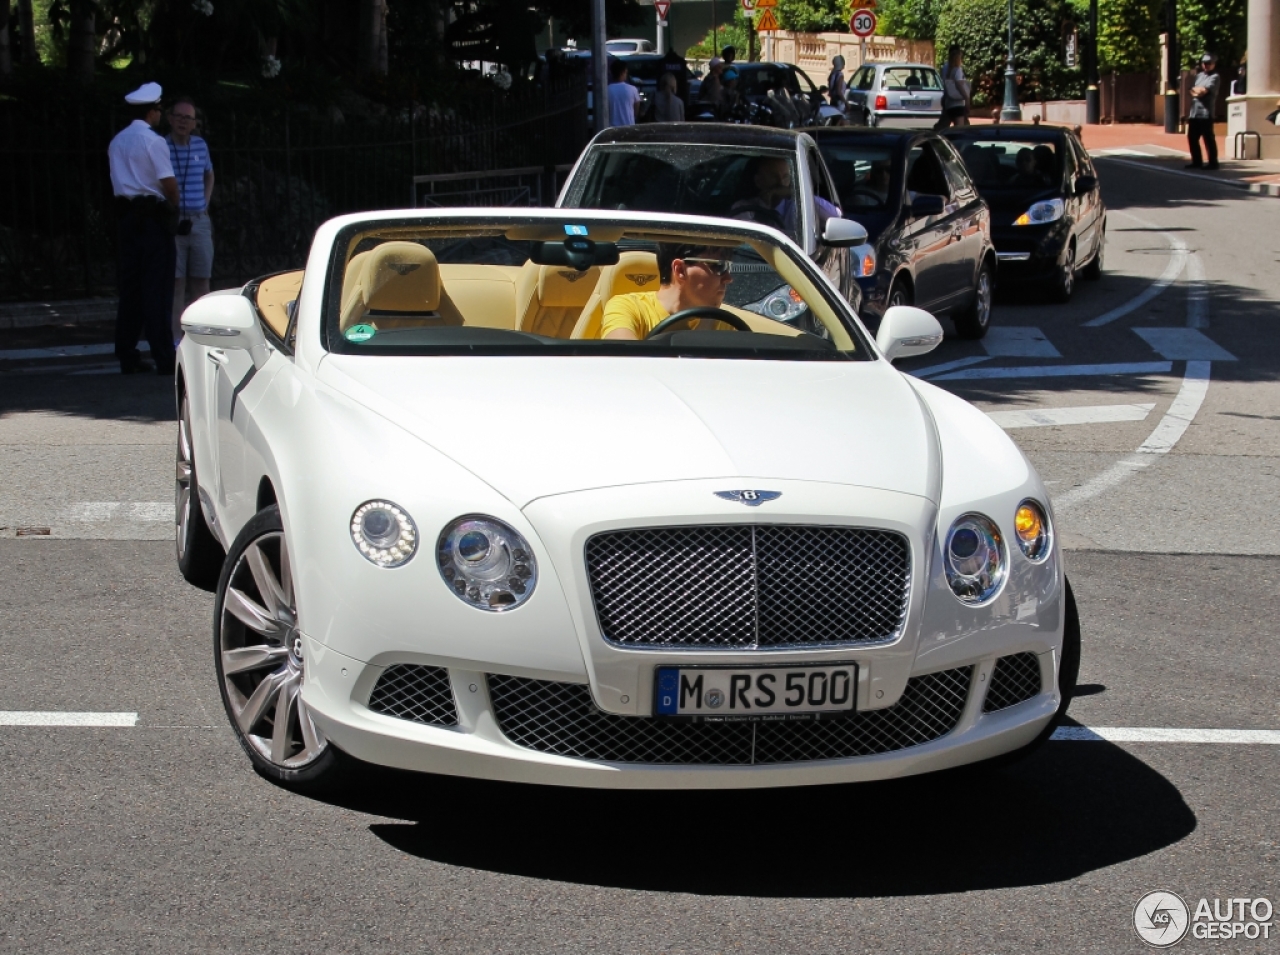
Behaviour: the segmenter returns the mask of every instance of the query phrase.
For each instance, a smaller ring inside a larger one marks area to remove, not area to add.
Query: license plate
[[[692,667],[660,667],[656,669],[654,713],[658,716],[691,717],[705,721],[815,719],[824,714],[852,713],[856,704],[857,664],[847,663],[818,666],[742,667],[738,668]]]
[[[909,108],[926,108],[932,105],[931,99],[911,99],[905,98],[900,101],[902,106]]]

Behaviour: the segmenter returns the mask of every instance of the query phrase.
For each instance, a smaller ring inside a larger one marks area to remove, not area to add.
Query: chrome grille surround
[[[457,712],[447,669],[442,667],[404,664],[397,664],[389,667],[381,674],[370,696],[368,708],[373,712],[426,725],[452,727],[458,724]]]
[[[1041,692],[1041,672],[1038,656],[1030,651],[1002,657],[997,660],[983,706],[983,713],[989,713],[1004,709],[1033,698]]]
[[[833,526],[728,524],[634,529],[597,534],[588,540],[585,551],[587,572],[600,630],[606,642],[622,648],[779,649],[876,644],[897,639],[906,620],[910,594],[911,554],[908,538],[896,531]]]
[[[967,666],[910,679],[899,703],[885,709],[859,712],[851,716],[807,721],[718,723],[608,714],[596,708],[588,686],[497,675],[487,676],[492,706],[501,731],[514,744],[540,752],[594,761],[659,765],[759,765],[841,759],[891,752],[937,740],[951,731],[961,719],[968,693],[973,667]]]

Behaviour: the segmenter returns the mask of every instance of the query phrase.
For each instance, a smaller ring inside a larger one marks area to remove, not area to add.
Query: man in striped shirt
[[[180,317],[187,303],[209,292],[213,257],[213,237],[208,208],[214,185],[214,172],[208,148],[202,137],[192,134],[196,124],[196,108],[190,97],[179,97],[172,104],[168,115],[171,132],[166,138],[179,191],[179,225],[176,240],[176,271],[173,310],[173,330],[175,342],[181,337]]]

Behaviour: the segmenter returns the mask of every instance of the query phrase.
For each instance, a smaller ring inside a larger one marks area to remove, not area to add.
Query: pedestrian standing
[[[843,111],[845,106],[847,91],[847,84],[844,76],[845,58],[841,55],[836,55],[832,61],[832,70],[828,79],[828,97],[831,106]]]
[[[117,280],[119,297],[114,348],[123,375],[149,370],[152,365],[143,361],[136,345],[145,332],[157,374],[170,375],[174,373],[175,351],[171,323],[175,261],[174,232],[179,201],[178,188],[166,142],[154,129],[162,117],[160,85],[151,81],[126,96],[125,102],[136,109],[136,118],[110,142],[108,153],[117,214]]]
[[[952,125],[959,126],[969,126],[968,118],[971,88],[963,69],[963,54],[959,46],[953,44],[949,50],[947,62],[944,66],[942,75],[944,91],[942,112],[934,128],[943,129]]]
[[[661,77],[658,84],[658,91],[655,97],[655,120],[659,122],[683,122],[685,118],[684,104],[677,93],[678,85],[676,77],[672,72],[666,72]]]
[[[734,65],[736,58],[736,48],[730,45],[723,48],[721,53],[721,57],[726,70]]]
[[[640,102],[638,90],[628,82],[628,69],[625,63],[615,60],[610,63],[611,81],[607,90],[610,126],[619,126],[634,125],[637,121]]]
[[[1220,80],[1216,70],[1216,56],[1206,52],[1201,58],[1200,69],[1191,91],[1191,103],[1188,116],[1187,132],[1191,162],[1186,168],[1203,168],[1214,170],[1219,169],[1216,139],[1213,126],[1213,120]],[[1208,161],[1203,163],[1200,143],[1203,138]]]
[[[206,141],[194,133],[197,117],[196,107],[190,97],[179,97],[171,104],[168,116],[171,130],[166,139],[179,190],[179,218],[175,240],[176,264],[172,319],[174,342],[181,338],[180,317],[187,303],[209,293],[214,250],[212,226],[208,211],[214,185],[214,171]]]

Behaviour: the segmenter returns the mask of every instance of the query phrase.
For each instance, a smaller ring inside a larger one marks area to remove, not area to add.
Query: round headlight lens
[[[504,523],[492,518],[472,516],[458,519],[445,528],[439,539],[437,551],[438,567],[447,585],[464,602],[488,611],[502,611],[516,607],[529,598],[536,584],[537,570],[532,549],[519,533]]]
[[[1020,504],[1015,514],[1014,525],[1016,538],[1021,549],[1028,559],[1038,563],[1047,558],[1052,548],[1052,536],[1048,518],[1044,509],[1034,500],[1026,500]]]
[[[1007,572],[1007,557],[1004,541],[996,524],[981,514],[966,514],[957,519],[950,528],[945,541],[944,564],[949,585],[956,597],[965,603],[975,605],[987,602],[999,591]]]
[[[353,541],[362,554],[374,564],[384,567],[396,567],[405,563],[413,557],[417,548],[417,529],[411,517],[399,506],[389,501],[375,500],[363,504],[351,515],[350,530]]]

